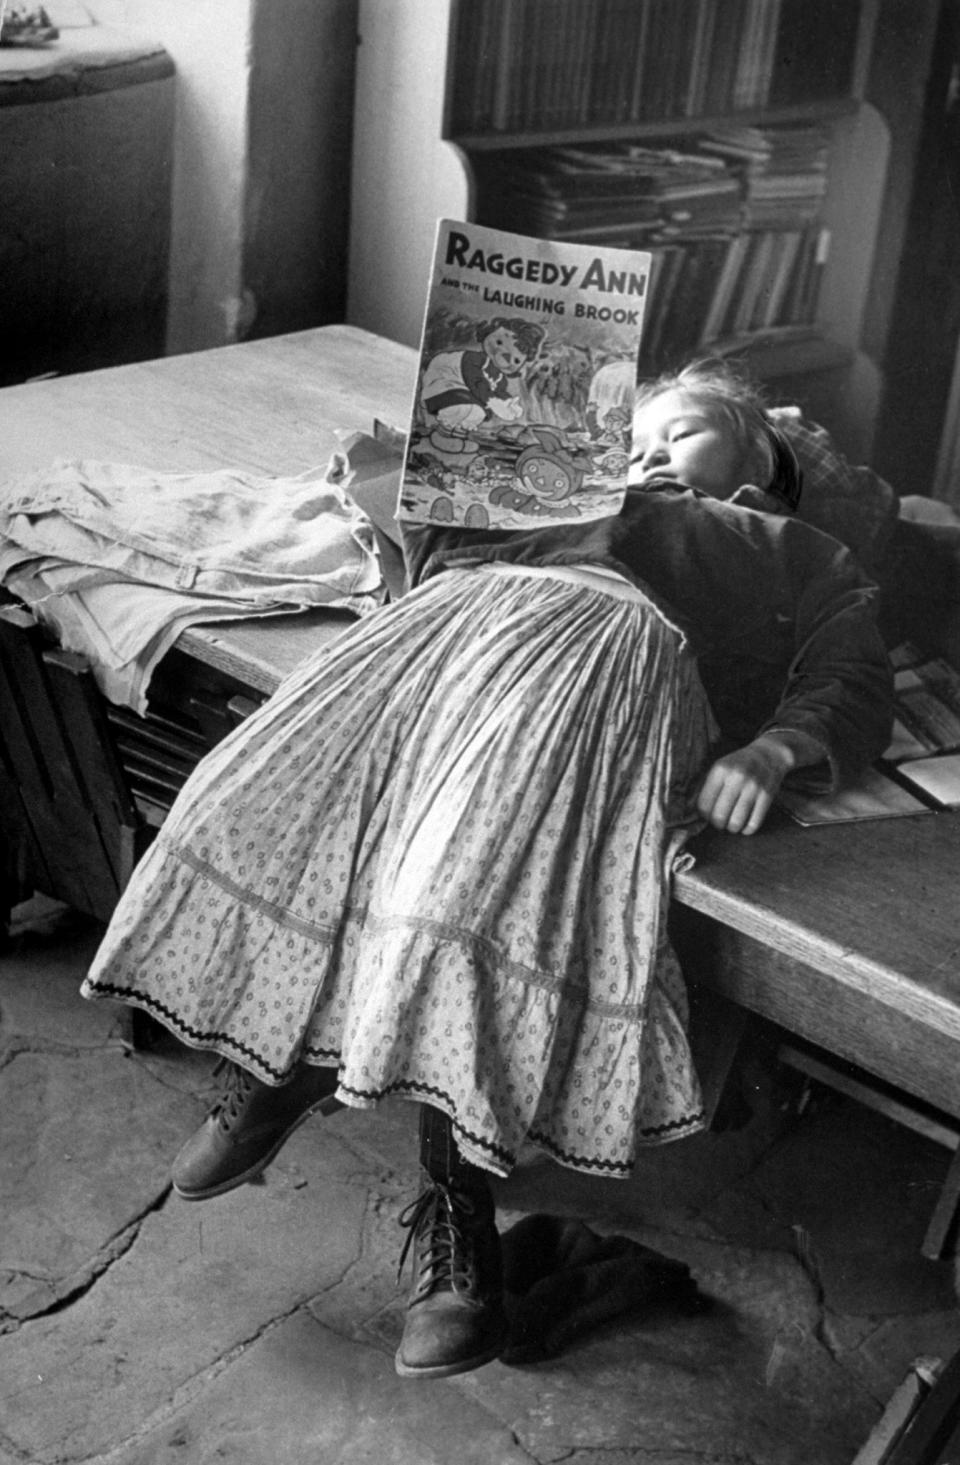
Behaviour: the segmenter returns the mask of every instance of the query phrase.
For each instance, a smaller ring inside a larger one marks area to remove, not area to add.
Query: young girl
[[[687,1041],[684,984],[664,932],[671,869],[689,834],[704,824],[752,835],[786,775],[828,786],[855,774],[884,748],[890,727],[890,669],[873,621],[874,590],[839,543],[791,517],[800,487],[795,460],[751,389],[721,368],[696,366],[641,389],[635,420],[634,482],[619,516],[516,533],[426,528],[405,535],[411,590],[292,674],[268,703],[207,756],[186,786],[123,897],[83,989],[87,996],[119,997],[151,1012],[187,1043],[221,1053],[230,1079],[222,1100],[173,1163],[173,1185],[186,1200],[218,1195],[257,1175],[310,1112],[372,1107],[388,1093],[420,1102],[425,1191],[402,1218],[415,1249],[415,1279],[396,1365],[400,1374],[429,1377],[459,1372],[495,1358],[505,1343],[498,1240],[487,1174],[507,1175],[525,1143],[591,1175],[628,1176],[641,1146],[691,1134],[705,1123]]]

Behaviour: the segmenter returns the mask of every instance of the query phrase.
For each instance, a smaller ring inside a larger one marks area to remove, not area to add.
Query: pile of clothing
[[[321,605],[366,614],[382,603],[386,593],[373,525],[346,489],[352,474],[349,452],[337,452],[327,467],[290,478],[262,477],[231,470],[194,474],[153,472],[147,468],[92,461],[57,461],[49,468],[0,486],[0,582],[52,630],[63,647],[86,654],[105,696],[143,714],[152,670],[185,628],[196,623],[294,612]]]

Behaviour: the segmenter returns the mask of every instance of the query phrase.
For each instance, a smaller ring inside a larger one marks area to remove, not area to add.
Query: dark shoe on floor
[[[278,1087],[268,1086],[234,1063],[224,1060],[214,1072],[225,1075],[223,1094],[199,1130],[186,1142],[173,1163],[171,1177],[175,1191],[186,1200],[201,1200],[218,1196],[255,1178],[267,1166],[293,1132],[314,1112],[331,1113],[343,1106],[333,1096],[337,1083],[336,1070],[300,1064],[291,1080]]]
[[[469,1187],[433,1182],[401,1217],[401,1224],[410,1229],[401,1259],[401,1269],[412,1245],[415,1249],[415,1278],[408,1304],[403,1336],[395,1358],[397,1373],[404,1377],[439,1378],[467,1371],[496,1359],[507,1343],[507,1325],[504,1311],[500,1241],[495,1224],[493,1201],[485,1181]]]

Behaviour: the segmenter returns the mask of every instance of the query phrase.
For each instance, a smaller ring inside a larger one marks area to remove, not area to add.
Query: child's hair
[[[757,486],[778,497],[793,511],[798,507],[802,486],[802,473],[795,452],[787,437],[771,420],[760,388],[724,359],[703,359],[638,384],[634,410],[667,392],[681,391],[705,404],[726,423],[744,456],[753,460],[760,482]]]

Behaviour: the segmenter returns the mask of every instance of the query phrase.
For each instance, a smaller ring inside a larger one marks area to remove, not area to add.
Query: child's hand
[[[707,773],[697,799],[698,812],[715,828],[729,832],[751,835],[760,828],[785,776],[797,765],[797,754],[790,740],[770,731],[761,735],[749,744],[718,759]]]

